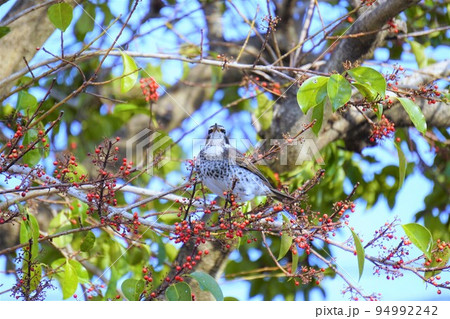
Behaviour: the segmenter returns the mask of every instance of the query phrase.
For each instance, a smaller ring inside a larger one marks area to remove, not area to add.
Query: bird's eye
[[[210,129],[208,130],[208,134],[210,134],[214,131],[211,129]]]
[[[221,133],[225,133],[226,132],[225,129],[221,128],[220,131]]]

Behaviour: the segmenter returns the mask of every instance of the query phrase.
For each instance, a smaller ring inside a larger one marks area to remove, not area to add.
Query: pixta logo
[[[126,157],[136,163],[136,169],[143,169],[147,171],[147,173],[152,174],[154,169],[159,169],[170,161],[172,142],[171,138],[165,134],[151,130],[147,128],[130,138],[126,143]]]

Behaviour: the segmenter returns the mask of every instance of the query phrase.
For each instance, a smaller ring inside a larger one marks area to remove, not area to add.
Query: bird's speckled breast
[[[224,192],[227,192],[231,190],[238,200],[242,201],[246,201],[250,200],[256,196],[265,195],[269,195],[271,191],[260,178],[248,170],[223,159],[211,159],[211,157],[206,155],[213,154],[213,152],[208,153],[206,149],[200,153],[196,163],[196,169],[204,185],[210,189],[214,193],[224,198]]]

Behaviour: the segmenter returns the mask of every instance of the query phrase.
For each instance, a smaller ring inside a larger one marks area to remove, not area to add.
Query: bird
[[[205,145],[200,151],[195,161],[195,169],[200,180],[207,188],[220,197],[229,199],[229,195],[232,193],[236,202],[244,202],[252,200],[255,196],[270,196],[280,201],[293,200],[292,196],[285,194],[273,187],[265,176],[241,153],[235,148],[231,146],[224,127],[216,123],[209,127]]]

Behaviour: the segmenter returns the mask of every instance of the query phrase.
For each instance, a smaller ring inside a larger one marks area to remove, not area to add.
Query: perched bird
[[[203,184],[213,192],[221,197],[226,198],[230,192],[235,196],[235,200],[239,202],[248,201],[252,199],[256,196],[270,196],[280,200],[293,200],[294,198],[275,189],[256,167],[235,148],[231,146],[227,137],[225,128],[221,125],[215,124],[209,128],[205,146],[199,153],[198,157],[195,164],[196,170]]]

